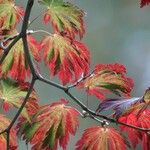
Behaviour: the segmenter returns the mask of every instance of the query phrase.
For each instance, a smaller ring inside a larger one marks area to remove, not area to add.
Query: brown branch
[[[66,94],[71,98],[84,110],[90,114],[90,115],[99,117],[104,119],[110,122],[117,124],[123,125],[128,127],[131,128],[141,131],[146,133],[150,131],[150,129],[142,128],[128,124],[124,123],[112,118],[110,118],[104,115],[98,114],[93,111],[89,109],[75,97],[68,91],[65,91]]]
[[[41,76],[39,76],[38,79],[39,80],[50,85],[62,90],[73,100],[85,111],[91,115],[91,118],[96,117],[98,117],[108,121],[112,123],[113,123],[126,126],[127,127],[135,129],[146,133],[150,131],[150,129],[142,128],[128,124],[124,123],[112,118],[110,118],[104,115],[98,114],[94,111],[87,108],[86,105],[83,104],[83,103],[70,93],[68,88],[61,85],[53,82],[49,80],[45,79]]]

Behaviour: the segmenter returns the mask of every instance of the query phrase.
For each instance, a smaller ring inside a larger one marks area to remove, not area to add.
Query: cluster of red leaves
[[[79,115],[78,111],[74,108],[65,105],[68,103],[66,100],[62,99],[58,102],[53,103],[50,105],[46,105],[39,108],[37,112],[33,115],[33,116],[30,123],[26,120],[23,121],[21,120],[18,125],[18,134],[23,136],[23,140],[24,139],[32,144],[32,150],[56,150],[58,146],[58,144],[65,150],[66,150],[67,142],[68,144],[70,134],[75,135],[75,133],[78,127],[78,115]]]
[[[148,129],[150,129],[150,110],[146,110],[142,112],[141,111],[140,115],[137,115],[137,111],[134,111],[123,116],[119,118],[119,121],[122,122],[132,125],[143,128]],[[121,129],[127,133],[128,133],[128,136],[132,143],[134,150],[138,144],[142,142],[142,149],[145,150],[149,150],[150,148],[150,133],[146,133],[130,128],[125,126],[121,126]]]
[[[10,150],[16,150],[17,148],[17,139],[16,132],[14,128],[13,127],[10,131]],[[4,131],[9,125],[10,124],[10,120],[5,117],[4,115],[0,114],[0,132]],[[7,146],[6,141],[6,133],[4,133],[0,135],[0,149],[2,150],[6,150],[6,144]]]
[[[121,133],[118,132],[118,131],[113,128],[106,128],[98,126],[94,126],[94,127],[87,128],[84,132],[81,138],[76,144],[76,150],[109,150],[125,150],[129,145],[128,143],[122,135],[121,137]]]
[[[145,6],[150,4],[150,0],[141,0],[140,6],[141,8]]]
[[[120,64],[98,64],[97,66],[96,64],[94,71],[92,75],[88,77],[80,84],[79,85],[80,88],[86,88],[86,90],[90,95],[94,95],[98,98],[102,100],[106,98],[105,93],[107,93],[111,92],[117,95],[121,96],[122,93],[124,97],[125,96],[130,96],[131,91],[133,87],[133,82],[131,78],[126,77],[126,70],[124,66]]]

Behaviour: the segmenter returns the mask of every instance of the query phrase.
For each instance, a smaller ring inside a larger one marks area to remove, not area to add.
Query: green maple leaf
[[[15,28],[16,25],[19,21],[21,17],[22,15],[23,17],[24,12],[22,8],[15,5],[14,1],[2,0],[4,1],[0,1],[0,30],[9,30],[13,28]]]
[[[45,14],[44,17],[44,22],[47,23],[50,21],[51,22],[53,27],[56,32],[62,32],[67,33],[70,37],[74,37],[77,33],[81,39],[85,31],[84,26],[83,20],[84,12],[76,6],[73,5],[73,4],[66,2],[61,1],[63,0],[40,0],[41,4],[45,5],[47,9]]]
[[[6,111],[8,111],[10,107],[14,107],[19,109],[23,101],[23,100],[27,94],[28,90],[28,88],[24,88],[20,87],[20,85],[15,81],[8,78],[4,79],[1,79],[0,84],[0,100],[2,103],[3,109]],[[30,121],[30,115],[29,117],[28,112],[26,108],[27,107],[24,107],[22,112],[22,116],[26,118],[27,118],[28,121]],[[31,93],[30,97],[33,97]]]

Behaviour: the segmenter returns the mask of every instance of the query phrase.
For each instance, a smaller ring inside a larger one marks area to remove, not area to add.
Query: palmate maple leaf
[[[50,20],[55,31],[56,32],[60,32],[67,33],[70,37],[74,38],[74,36],[78,33],[81,39],[85,31],[83,21],[84,12],[77,7],[72,4],[68,2],[64,2],[63,0],[39,0],[39,2],[46,6],[47,9],[45,14],[44,17],[44,22],[47,23],[48,23]]]
[[[102,100],[105,99],[105,93],[113,93],[119,96],[123,95],[124,96],[130,96],[131,91],[133,87],[133,83],[132,79],[126,77],[126,70],[124,66],[120,64],[99,64],[97,65],[96,65],[94,70],[93,73],[82,82],[80,83],[78,87],[81,88],[86,88],[87,92],[91,95],[95,95],[98,98]]]
[[[24,139],[32,144],[32,150],[56,150],[58,146],[58,144],[64,149],[62,150],[66,150],[67,142],[68,144],[70,134],[74,135],[75,134],[78,127],[78,117],[79,113],[76,109],[66,105],[68,102],[66,100],[62,99],[60,101],[52,103],[51,105],[46,105],[41,107],[36,114],[34,114],[32,120],[31,118],[31,123],[27,121],[20,122],[18,126],[18,134],[23,136],[23,140]]]
[[[17,148],[17,139],[16,132],[14,128],[13,127],[10,131],[10,141],[9,145],[10,143],[10,148],[8,149],[12,150],[16,150]],[[4,116],[5,115],[0,114],[0,132],[4,131],[9,125],[10,124],[10,120]],[[6,145],[7,142],[6,139],[6,133],[4,133],[0,135],[0,149],[2,150],[6,150],[7,143]]]
[[[7,78],[5,79],[1,79],[0,82],[0,101],[4,110],[7,111],[12,107],[19,108],[20,108],[21,105],[28,91],[29,85],[28,83],[21,83],[21,84],[11,79]],[[37,106],[37,96],[35,92],[36,91],[33,91],[30,96],[27,103],[22,112],[22,116],[26,118],[28,120],[30,120],[30,117],[28,113],[29,109],[35,109],[33,108]]]
[[[140,6],[141,8],[145,6],[150,4],[150,0],[141,0]]]
[[[46,64],[47,64],[50,70],[50,73],[52,77],[57,74],[58,74],[59,79],[62,81],[63,85],[64,85],[75,80],[75,81],[78,80],[83,74],[83,76],[87,74],[89,69],[89,62],[90,58],[89,51],[86,46],[82,43],[76,40],[71,40],[58,34],[54,34],[53,36],[48,36],[44,38],[41,44],[41,45],[44,50],[44,60]]]
[[[20,19],[24,14],[24,12],[22,8],[18,6],[15,5],[14,0],[0,0],[0,33],[4,32],[2,31],[10,30],[15,28],[17,23],[21,20]]]
[[[119,121],[124,123],[132,125],[143,128],[148,129],[150,129],[150,110],[146,109],[148,110],[144,110],[140,115],[137,115],[138,111],[132,111],[132,112],[125,115],[119,118]],[[134,150],[138,144],[141,143],[142,143],[142,149],[145,150],[149,150],[150,148],[150,134],[142,132],[139,131],[125,126],[121,126],[121,129],[127,133],[130,140],[131,140]]]
[[[116,130],[113,128],[106,128],[98,126],[94,126],[94,127],[87,128],[84,132],[81,138],[76,144],[76,150],[125,150],[129,145],[128,143],[122,135],[121,137],[121,133],[120,133]]]
[[[16,80],[23,81],[30,75],[30,71],[29,66],[24,54],[23,45],[22,39],[20,39],[12,48],[8,54],[0,67],[0,74],[2,77],[6,77],[10,76],[14,79]],[[32,57],[33,58],[38,62],[39,60],[40,62],[40,45],[36,40],[35,38],[30,35],[28,35],[27,39],[29,46],[30,53]],[[4,51],[2,50],[0,50],[0,51]],[[8,41],[11,42],[13,41]],[[9,44],[8,42],[7,45]]]

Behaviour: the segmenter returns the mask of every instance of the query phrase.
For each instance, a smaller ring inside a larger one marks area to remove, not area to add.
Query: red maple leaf
[[[125,150],[128,145],[128,143],[121,135],[118,131],[113,128],[104,128],[99,126],[95,126],[93,127],[87,128],[84,132],[81,138],[76,144],[76,150],[98,150],[102,149],[107,150],[105,149],[114,150]]]
[[[79,114],[77,110],[71,107],[65,105],[69,102],[63,99],[61,101],[53,103],[50,105],[46,105],[42,107],[38,110],[36,114],[34,114],[32,120],[31,118],[31,122],[25,121],[27,122],[20,122],[18,126],[18,134],[23,135],[23,139],[24,139],[32,144],[32,150],[40,150],[38,149],[47,150],[56,150],[59,143],[59,145],[64,149],[62,150],[66,150],[67,142],[68,144],[70,134],[74,135],[75,134],[78,127],[78,116]]]
[[[58,34],[54,34],[53,36],[48,36],[44,38],[41,44],[44,50],[44,58],[45,62],[48,66],[50,70],[50,73],[52,77],[57,74],[58,74],[60,80],[62,81],[63,85],[64,85],[72,81],[77,81],[83,74],[83,76],[87,74],[89,69],[89,52],[86,46],[82,43],[76,40],[71,40]]]
[[[125,96],[130,96],[131,91],[133,87],[133,83],[132,79],[126,77],[126,70],[124,66],[120,64],[98,64],[97,66],[96,64],[94,71],[91,76],[88,77],[80,84],[79,85],[80,88],[86,88],[87,92],[91,95],[95,95],[96,96],[100,99],[102,100],[105,99],[105,93],[109,93],[111,92],[119,96],[121,96],[122,93],[124,97]]]
[[[150,4],[150,0],[141,0],[140,6],[141,8],[145,6]]]
[[[23,43],[22,40],[19,40],[12,48],[8,54],[6,58],[3,62],[0,68],[0,72],[2,77],[10,76],[14,79],[16,80],[23,81],[30,75],[30,71],[28,63],[26,59],[25,58],[23,47]],[[27,40],[29,45],[29,49],[30,51],[31,57],[33,57],[37,62],[40,61],[40,44],[36,41],[35,37],[34,39],[31,35],[28,35]],[[8,41],[11,42],[13,41]],[[8,42],[7,44],[9,44]],[[0,51],[2,51],[1,49]]]
[[[150,129],[150,110],[144,110],[144,111],[139,114],[141,115],[137,115],[138,111],[134,110],[136,111],[134,111],[123,116],[119,118],[119,121],[128,124],[143,128],[148,129]],[[131,141],[134,148],[136,148],[137,145],[141,142],[142,142],[142,149],[145,150],[149,150],[150,148],[150,135],[146,133],[124,126],[121,126],[121,129],[127,133],[128,133],[128,136]]]

